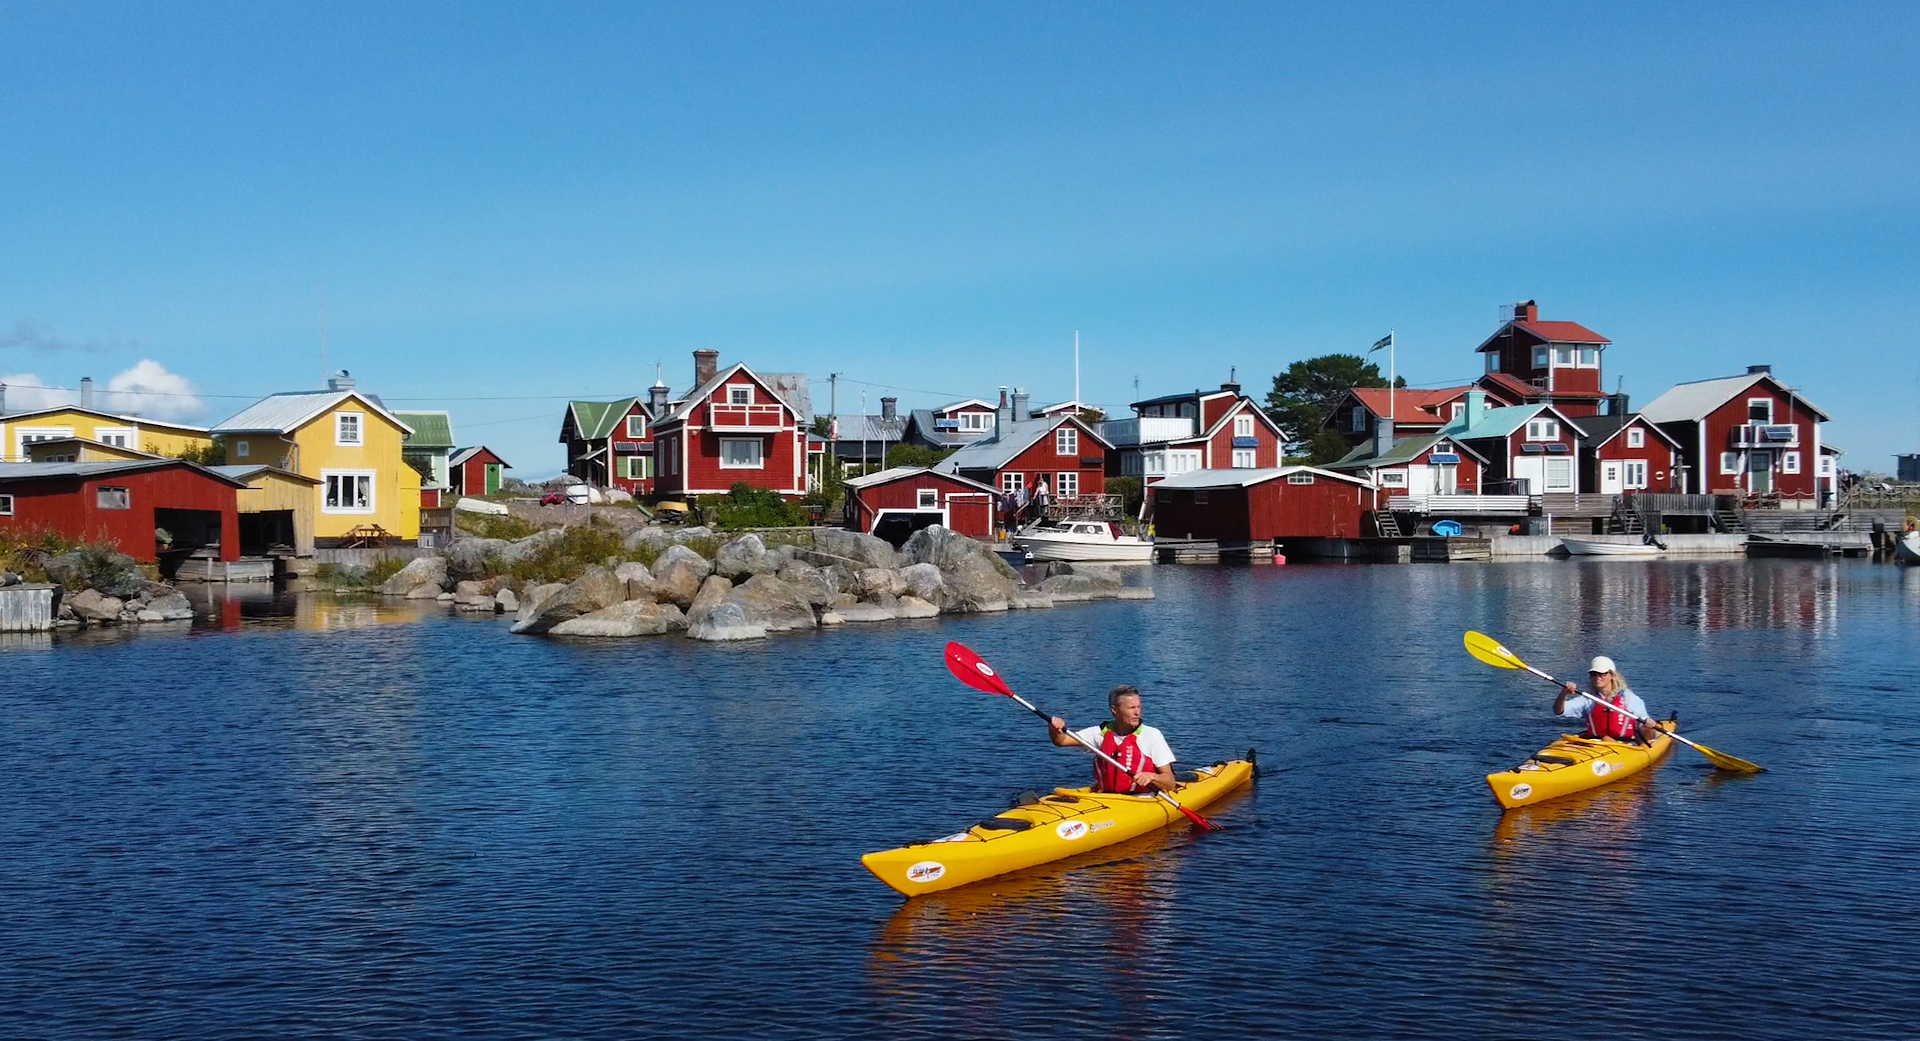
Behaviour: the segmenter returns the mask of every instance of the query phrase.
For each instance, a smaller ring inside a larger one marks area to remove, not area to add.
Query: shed
[[[1364,515],[1375,507],[1375,493],[1366,481],[1311,466],[1229,470],[1199,470],[1166,478],[1150,487],[1155,534],[1171,538],[1214,540],[1228,543],[1311,537],[1360,537]]]
[[[220,560],[232,561],[239,557],[237,494],[245,482],[178,458],[121,462],[0,463],[0,527],[23,531],[51,530],[74,540],[107,541],[138,562],[159,561],[157,529],[168,531],[174,552],[216,551]]]
[[[497,494],[501,488],[502,470],[513,468],[489,448],[483,445],[461,448],[454,452],[450,460],[452,491],[459,495],[482,496]]]
[[[244,556],[281,556],[312,557],[314,553],[314,517],[318,479],[267,465],[225,465],[212,468],[217,472],[244,483],[246,487],[237,493],[240,551]]]
[[[848,528],[882,537],[897,547],[903,544],[913,531],[937,524],[964,535],[984,539],[994,536],[995,490],[985,483],[924,467],[897,467],[845,481],[848,493]]]

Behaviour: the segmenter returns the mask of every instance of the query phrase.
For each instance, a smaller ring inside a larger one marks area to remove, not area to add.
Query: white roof
[[[76,404],[43,407],[24,411],[0,413],[0,423],[12,423],[40,416],[63,412],[77,412],[138,426],[159,427],[190,431],[202,434],[210,433],[209,428],[195,425],[125,414],[107,412]]]
[[[1767,373],[1749,373],[1741,375],[1678,384],[1638,410],[1638,414],[1649,422],[1658,423],[1701,420],[1717,409],[1762,380],[1770,380],[1825,421],[1829,418],[1824,411]]]
[[[222,434],[256,432],[289,433],[304,426],[318,416],[336,407],[349,398],[355,398],[410,434],[414,429],[388,410],[375,398],[355,390],[321,390],[323,391],[292,392],[270,395],[213,428],[213,432]]]
[[[1368,482],[1346,475],[1311,466],[1294,465],[1271,468],[1212,469],[1197,470],[1169,477],[1151,484],[1149,488],[1204,489],[1253,486],[1297,473],[1304,473],[1365,487],[1372,487]]]
[[[845,480],[843,484],[848,487],[862,489],[924,474],[932,474],[943,479],[960,483],[989,492],[996,492],[991,486],[954,474],[941,472],[931,467],[900,466]]]
[[[999,433],[968,444],[937,464],[937,469],[945,473],[956,474],[963,470],[999,470],[1060,426],[1070,423],[1104,448],[1111,449],[1113,445],[1074,415],[1063,414],[1049,417],[1036,417],[1003,425]]]
[[[978,406],[992,411],[996,407],[990,402],[979,399],[969,399],[936,407],[929,411],[938,412],[945,412],[970,406]]]

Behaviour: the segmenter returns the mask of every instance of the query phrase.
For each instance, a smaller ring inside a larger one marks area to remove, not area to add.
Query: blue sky
[[[826,373],[842,372],[841,412],[897,392],[907,408],[1024,384],[1039,401],[1071,396],[1073,332],[1082,333],[1082,397],[1109,405],[1239,377],[1257,396],[1292,359],[1365,346],[1395,328],[1401,373],[1418,386],[1467,380],[1503,303],[1537,298],[1545,318],[1581,321],[1614,339],[1605,369],[1642,403],[1676,381],[1727,375],[1762,361],[1837,417],[1828,430],[1852,469],[1890,469],[1894,452],[1920,451],[1920,366],[1914,362],[1920,276],[1920,6],[1705,5],[583,4],[46,5],[0,3],[0,379],[72,388],[83,374],[155,395],[147,409],[213,423],[269,391],[319,386],[322,295],[327,358],[397,407],[451,409],[462,442],[493,444],[528,478],[557,472],[562,400],[643,393],[659,364],[680,389],[701,346],[764,370],[808,372],[824,412]]]

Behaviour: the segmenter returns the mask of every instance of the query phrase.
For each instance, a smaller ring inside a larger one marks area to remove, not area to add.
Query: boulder
[[[497,560],[503,565],[508,566],[522,562],[537,555],[565,538],[565,528],[548,528],[521,539],[508,542],[497,551]]]
[[[75,617],[90,624],[110,624],[119,622],[125,603],[117,598],[104,595],[91,587],[65,598],[65,602]]]
[[[671,602],[688,607],[699,591],[701,584],[713,571],[711,563],[690,549],[676,544],[665,550],[656,561],[652,569],[655,599],[661,602]]]
[[[511,631],[515,633],[539,634],[548,632],[556,625],[625,601],[625,586],[608,570],[599,566],[591,566],[578,578],[530,609],[523,608]]]
[[[517,613],[520,605],[518,596],[512,589],[502,588],[494,597],[496,611]]]
[[[914,564],[931,564],[940,571],[948,590],[943,609],[949,613],[971,611],[1004,611],[1019,589],[1017,573],[984,544],[938,525],[916,531],[905,544],[905,553]]]
[[[822,628],[843,625],[847,622],[836,610],[829,609],[821,613],[819,623]]]
[[[672,543],[671,534],[664,529],[656,527],[645,527],[630,533],[622,539],[622,545],[629,553],[649,550],[658,553]]]
[[[548,630],[549,635],[605,638],[618,637],[632,637],[661,634],[684,625],[684,618],[677,606],[670,604],[663,605],[646,599],[624,601],[560,623]]]
[[[158,614],[161,621],[189,620],[193,618],[195,613],[191,602],[181,593],[174,591],[149,600],[142,612]]]
[[[1024,589],[1017,592],[1009,604],[1010,609],[1018,610],[1027,609],[1047,609],[1055,606],[1052,598],[1045,593],[1038,590],[1028,590]]]
[[[705,526],[692,526],[673,531],[669,537],[672,544],[683,545],[689,542],[709,539],[714,536],[713,530]]]
[[[777,578],[799,588],[810,604],[819,607],[831,606],[840,591],[829,571],[817,568],[801,560],[789,560],[778,571]]]
[[[769,547],[767,551],[767,558],[772,565],[772,569],[775,573],[797,559],[797,549],[793,545],[784,544],[776,546]]]
[[[160,622],[168,620],[161,613],[148,609],[141,609],[134,613],[134,621],[143,623],[154,622]]]
[[[925,602],[938,606],[944,603],[948,593],[946,582],[938,567],[924,562],[910,565],[900,570],[899,576],[903,584],[905,593]]]
[[[1081,563],[1063,563],[1058,566],[1058,573],[1083,577],[1087,579],[1096,593],[1118,591],[1123,585],[1123,577],[1119,569],[1112,565]]]
[[[449,546],[444,553],[449,577],[457,580],[479,578],[488,574],[491,569],[488,558],[499,558],[509,545],[508,541],[503,539],[466,537],[458,539]]]
[[[424,586],[433,586],[434,595],[448,587],[448,564],[445,558],[435,555],[412,559],[378,588],[378,592],[388,595],[405,595],[412,599],[414,591]]]
[[[898,573],[890,569],[875,567],[863,569],[856,574],[855,592],[864,598],[875,600],[883,596],[896,597],[905,591],[905,584]]]
[[[135,596],[146,579],[133,559],[118,552],[76,551],[46,558],[41,565],[53,583],[71,588],[90,587],[107,597],[123,600]]]
[[[452,603],[454,599],[454,594],[450,592],[439,592],[432,597],[439,601],[447,603]],[[414,598],[414,593],[420,592],[420,590],[416,590],[409,594],[409,598]],[[427,587],[420,587],[423,589],[429,588]]]
[[[940,608],[932,602],[910,595],[900,597],[895,612],[896,618],[909,619],[937,617],[940,613]]]
[[[0,587],[22,584],[21,576],[13,572],[4,570],[0,570]]]
[[[613,570],[614,577],[623,583],[627,600],[645,599],[650,601],[654,599],[653,581],[651,573],[645,565],[635,561],[627,561],[618,564]]]
[[[491,605],[494,591],[487,588],[487,583],[474,580],[463,580],[455,583],[454,596],[455,603],[466,605],[485,603]]]
[[[748,623],[762,626],[768,632],[816,628],[817,621],[813,608],[799,588],[770,575],[756,575],[730,592],[724,602],[739,605]]]
[[[860,562],[861,567],[895,568],[904,563],[899,553],[887,542],[872,535],[835,528],[817,528],[812,530],[813,550]]]
[[[720,546],[713,563],[714,572],[739,582],[754,575],[774,573],[779,563],[769,560],[764,542],[759,535],[749,533]]]
[[[406,591],[404,595],[407,600],[434,600],[440,598],[444,595],[451,600],[451,594],[446,594],[438,584],[430,583],[423,583]]]
[[[834,598],[830,608],[836,610],[853,605],[860,602],[858,597],[848,593],[838,593]]]
[[[691,639],[716,642],[760,639],[768,635],[765,626],[750,622],[742,605],[728,601],[717,605],[701,618],[692,622],[687,631],[687,636]]]
[[[726,578],[718,575],[712,575],[705,580],[686,612],[686,617],[691,621],[702,617],[715,606],[726,600],[733,587],[732,582]]]
[[[1088,601],[1094,598],[1095,593],[1092,581],[1083,575],[1073,574],[1061,574],[1045,578],[1038,588],[1056,603]]]
[[[834,613],[839,616],[842,622],[855,623],[891,621],[896,617],[895,612],[882,605],[873,603],[858,603],[847,607],[836,608]]]

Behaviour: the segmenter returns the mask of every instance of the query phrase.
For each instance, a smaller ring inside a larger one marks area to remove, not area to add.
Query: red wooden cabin
[[[1155,534],[1164,537],[1240,542],[1313,537],[1360,537],[1364,515],[1375,508],[1376,494],[1366,481],[1306,465],[1251,470],[1199,471],[1169,477],[1149,488]]]
[[[1541,320],[1536,302],[1529,300],[1515,305],[1513,316],[1476,350],[1485,356],[1485,374],[1479,383],[1498,398],[1512,400],[1515,404],[1542,403],[1552,404],[1565,415],[1576,419],[1599,414],[1601,402],[1608,396],[1603,389],[1602,367],[1604,351],[1611,341],[1577,322]]]
[[[450,460],[450,477],[451,489],[455,494],[481,496],[496,494],[500,488],[503,471],[512,467],[485,445],[457,449]],[[628,486],[630,493],[635,490]]]
[[[153,562],[158,559],[157,529],[165,529],[172,537],[172,550],[218,548],[220,560],[239,560],[240,546],[237,492],[248,484],[176,458],[122,462],[0,463],[0,527],[20,532],[53,531],[71,539],[110,544],[136,561]]]
[[[653,424],[655,494],[674,496],[726,493],[737,482],[797,499],[807,492],[807,420],[796,404],[788,401],[772,379],[759,376],[742,363],[718,371],[718,351],[695,351],[696,389]]]
[[[1025,394],[1015,394],[1010,417],[1003,417],[997,434],[965,447],[941,462],[937,469],[1007,493],[1024,489],[1033,494],[1044,483],[1056,504],[1070,509],[1080,497],[1104,495],[1107,459],[1112,447],[1091,425],[1072,414],[1036,419],[1025,415]]]
[[[1664,431],[1680,446],[1686,466],[1685,491],[1696,494],[1777,495],[1783,500],[1811,506],[1833,491],[1821,474],[1822,426],[1829,416],[1772,375],[1770,366],[1755,365],[1744,375],[1676,385],[1638,413]]]
[[[922,467],[898,467],[845,481],[848,490],[847,527],[884,538],[898,546],[916,529],[938,524],[964,535],[987,540],[995,535],[996,495],[994,487],[970,479]]]

